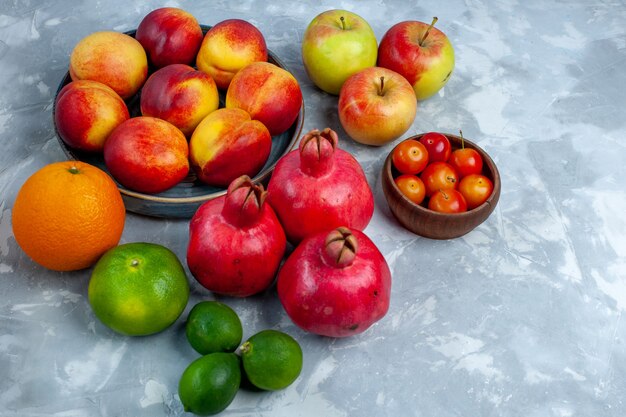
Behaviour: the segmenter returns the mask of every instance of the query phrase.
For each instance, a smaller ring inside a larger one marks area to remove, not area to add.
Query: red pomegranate
[[[245,297],[259,292],[267,288],[273,281],[286,249],[286,236],[272,208],[264,203],[267,194],[262,185],[255,185],[248,176],[241,176],[229,185],[226,195],[207,202],[200,206],[190,222],[190,238],[187,253],[187,263],[192,274],[200,284],[213,292],[230,296]]]
[[[279,298],[287,313],[294,323],[304,330],[321,335],[335,337],[345,337],[363,332],[386,314],[389,306],[391,281],[391,273],[383,256],[371,240],[361,231],[340,227],[334,230],[315,234],[303,240],[285,262],[278,275],[277,286]]]
[[[373,195],[361,166],[351,154],[336,147],[339,139],[333,130],[327,128],[322,131],[313,130],[302,137],[298,150],[292,151],[278,161],[268,187],[268,201],[277,213],[289,241],[297,243],[307,236],[320,231],[326,231],[341,226],[362,230],[367,226],[373,214],[374,204]]]

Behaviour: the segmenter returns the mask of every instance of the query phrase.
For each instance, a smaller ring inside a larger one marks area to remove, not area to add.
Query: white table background
[[[53,130],[51,111],[56,88],[67,70],[69,54],[79,39],[96,30],[133,30],[148,12],[162,6],[178,6],[194,14],[201,23],[212,25],[227,18],[244,18],[260,28],[269,46],[291,69],[303,89],[306,113],[304,131],[328,126],[340,132],[340,146],[353,153],[363,166],[375,195],[375,214],[366,232],[386,256],[393,274],[391,307],[386,317],[360,336],[335,341],[303,333],[290,322],[277,299],[274,286],[264,294],[244,299],[223,299],[242,316],[245,337],[268,327],[290,332],[302,345],[306,359],[301,376],[290,388],[270,394],[241,390],[223,416],[456,416],[593,417],[626,415],[626,321],[620,320],[626,307],[626,70],[626,2],[587,0],[558,1],[470,0],[397,2],[380,0],[295,2],[291,1],[84,1],[0,0],[0,416],[183,416],[177,393],[178,380],[186,365],[197,357],[184,338],[184,317],[197,301],[215,298],[189,275],[193,290],[188,307],[176,324],[161,334],[142,338],[122,337],[97,321],[85,297],[91,270],[68,273],[51,272],[31,262],[18,247],[11,233],[11,209],[18,189],[28,176],[48,163],[65,159]],[[341,7],[365,17],[380,40],[389,26],[403,20],[429,21],[438,15],[438,27],[450,37],[456,52],[456,68],[447,86],[436,96],[420,104],[414,124],[406,136],[424,131],[462,132],[492,155],[502,175],[502,196],[489,220],[462,238],[436,242],[402,230],[389,211],[380,186],[380,169],[394,142],[379,149],[360,145],[347,138],[337,119],[337,99],[316,89],[306,76],[300,56],[301,37],[308,23],[318,12]],[[150,218],[129,213],[121,242],[145,241],[164,244],[185,260],[188,221]]]

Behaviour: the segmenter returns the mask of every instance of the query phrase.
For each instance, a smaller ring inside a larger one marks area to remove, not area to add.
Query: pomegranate
[[[272,283],[285,252],[286,246],[285,234],[272,208],[264,203],[267,194],[262,185],[255,185],[248,176],[242,176],[230,183],[226,195],[207,202],[198,208],[190,223],[190,235],[187,253],[187,263],[192,274],[200,284],[213,292],[230,296],[245,297],[259,292],[265,289]]]
[[[321,132],[316,128],[302,137],[298,150],[292,151],[278,161],[268,186],[268,200],[278,216],[289,241],[297,243],[307,236],[320,231],[326,231],[341,226],[362,230],[367,226],[373,214],[374,204],[373,196],[363,171],[357,160],[349,153],[338,148],[338,136],[328,127]]]
[[[294,323],[304,330],[321,335],[335,337],[345,337],[363,332],[386,314],[389,306],[391,279],[391,273],[383,256],[371,240],[361,231],[340,227],[334,230],[318,233],[304,239],[285,262],[278,275],[277,286],[279,298],[287,313]]]

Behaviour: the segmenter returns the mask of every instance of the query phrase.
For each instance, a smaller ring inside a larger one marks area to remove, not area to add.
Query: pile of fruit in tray
[[[255,176],[269,159],[273,137],[282,134],[295,122],[302,105],[302,94],[297,80],[286,69],[268,62],[268,50],[262,33],[253,25],[243,20],[232,19],[219,22],[205,33],[193,15],[179,9],[165,8],[153,11],[144,18],[137,29],[134,38],[128,34],[109,31],[95,32],[81,39],[71,52],[69,70],[72,81],[63,87],[56,97],[54,119],[58,135],[71,149],[102,154],[108,172],[121,184],[131,190],[150,194],[162,192],[180,183],[192,169],[198,179],[207,184],[224,187],[241,175]],[[128,104],[138,100],[140,115],[131,118]],[[220,93],[226,97],[221,108]]]
[[[301,330],[328,337],[348,337],[365,331],[386,315],[390,304],[392,273],[382,253],[364,232],[374,213],[374,196],[359,161],[342,149],[336,131],[314,129],[302,136],[298,147],[278,159],[266,189],[251,179],[267,162],[273,138],[289,129],[300,114],[303,101],[299,83],[287,70],[269,62],[265,38],[254,25],[239,19],[224,20],[206,31],[190,13],[176,8],[160,8],[146,15],[133,35],[98,31],[80,40],[72,51],[69,66],[70,81],[56,95],[54,114],[55,127],[62,141],[73,149],[102,156],[109,174],[125,187],[144,193],[158,193],[175,186],[193,170],[199,181],[226,188],[224,194],[202,204],[190,220],[186,262],[193,277],[208,290],[225,297],[245,297],[263,292],[273,285],[286,314]],[[132,336],[156,334],[172,325],[187,307],[189,288],[185,268],[174,253],[161,245],[137,241],[118,246],[124,226],[124,205],[114,181],[102,170],[78,160],[51,164],[34,174],[21,188],[12,211],[15,239],[32,259],[51,270],[74,270],[93,267],[88,289],[90,306],[102,323],[121,334]],[[347,135],[365,145],[382,145],[401,137],[414,122],[418,101],[432,96],[448,82],[454,67],[454,51],[447,37],[432,24],[413,21],[401,22],[388,29],[379,45],[367,21],[346,10],[330,10],[315,17],[303,33],[302,56],[306,73],[319,89],[338,96],[338,117]],[[221,412],[232,402],[244,376],[255,387],[270,390],[286,388],[298,378],[303,366],[302,351],[296,339],[278,330],[263,330],[241,344],[242,326],[235,312],[223,303],[204,301],[191,308],[186,325],[187,340],[202,357],[192,362],[179,379],[179,396],[186,410],[205,415]],[[383,184],[386,196],[391,184],[414,209],[424,203],[434,211],[448,213],[478,208],[500,191],[483,172],[483,158],[497,175],[494,164],[477,146],[453,148],[445,135],[430,133],[401,141],[386,160]],[[129,104],[138,102],[138,115],[129,111]],[[415,222],[416,215],[398,216]],[[28,227],[31,218],[36,218],[36,227]]]

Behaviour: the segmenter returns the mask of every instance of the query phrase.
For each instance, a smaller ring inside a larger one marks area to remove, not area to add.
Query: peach
[[[104,150],[104,158],[105,164],[110,173],[119,183],[132,190],[150,194],[164,191],[176,185],[186,177],[189,171],[188,156],[189,152],[187,140],[182,132],[172,124],[160,119],[149,117],[140,116],[129,119],[117,127],[111,134],[105,143]]]
[[[91,80],[100,82],[109,86],[124,99],[131,97],[141,88],[147,77],[148,65],[146,54],[141,44],[131,36],[117,32],[107,31],[93,33],[81,39],[71,52],[69,70],[72,80]]]
[[[193,15],[181,9],[172,7],[163,7],[152,11],[146,15],[138,26],[135,37],[146,50],[149,60],[156,68],[161,68],[171,64],[192,64],[196,56],[204,36],[200,25]]]
[[[187,65],[181,64],[172,64],[158,70],[149,77],[142,90],[140,102],[141,114],[145,116],[156,117],[168,121],[180,129],[186,136],[190,136],[193,131],[203,118],[219,108],[219,94],[214,81],[208,74],[198,71]]]
[[[225,104],[227,108],[239,108],[248,112],[252,118],[261,122],[267,127],[272,136],[279,135],[288,129],[295,121],[302,105],[302,94],[299,84],[291,73],[273,64],[265,62],[256,62],[245,67],[235,75],[227,92]]]
[[[235,74],[244,67],[253,62],[262,61],[267,61],[268,55],[265,39],[260,31],[253,25],[243,20],[237,19],[229,19],[216,24],[206,33],[197,56],[196,65],[199,69],[211,75],[220,89],[226,90]]]
[[[206,117],[197,127],[190,140],[190,156],[191,164],[199,179],[208,184],[225,187],[232,181],[242,175],[254,176],[259,172],[269,157],[272,143],[270,133],[261,122],[251,119],[250,115],[241,109],[219,109]]]
[[[113,130],[120,124],[129,119],[129,112],[125,103],[117,93],[107,86],[99,82],[87,80],[72,81],[64,86],[56,97],[54,119],[57,131],[61,139],[70,147],[89,152],[99,152],[103,150],[104,142]]]

